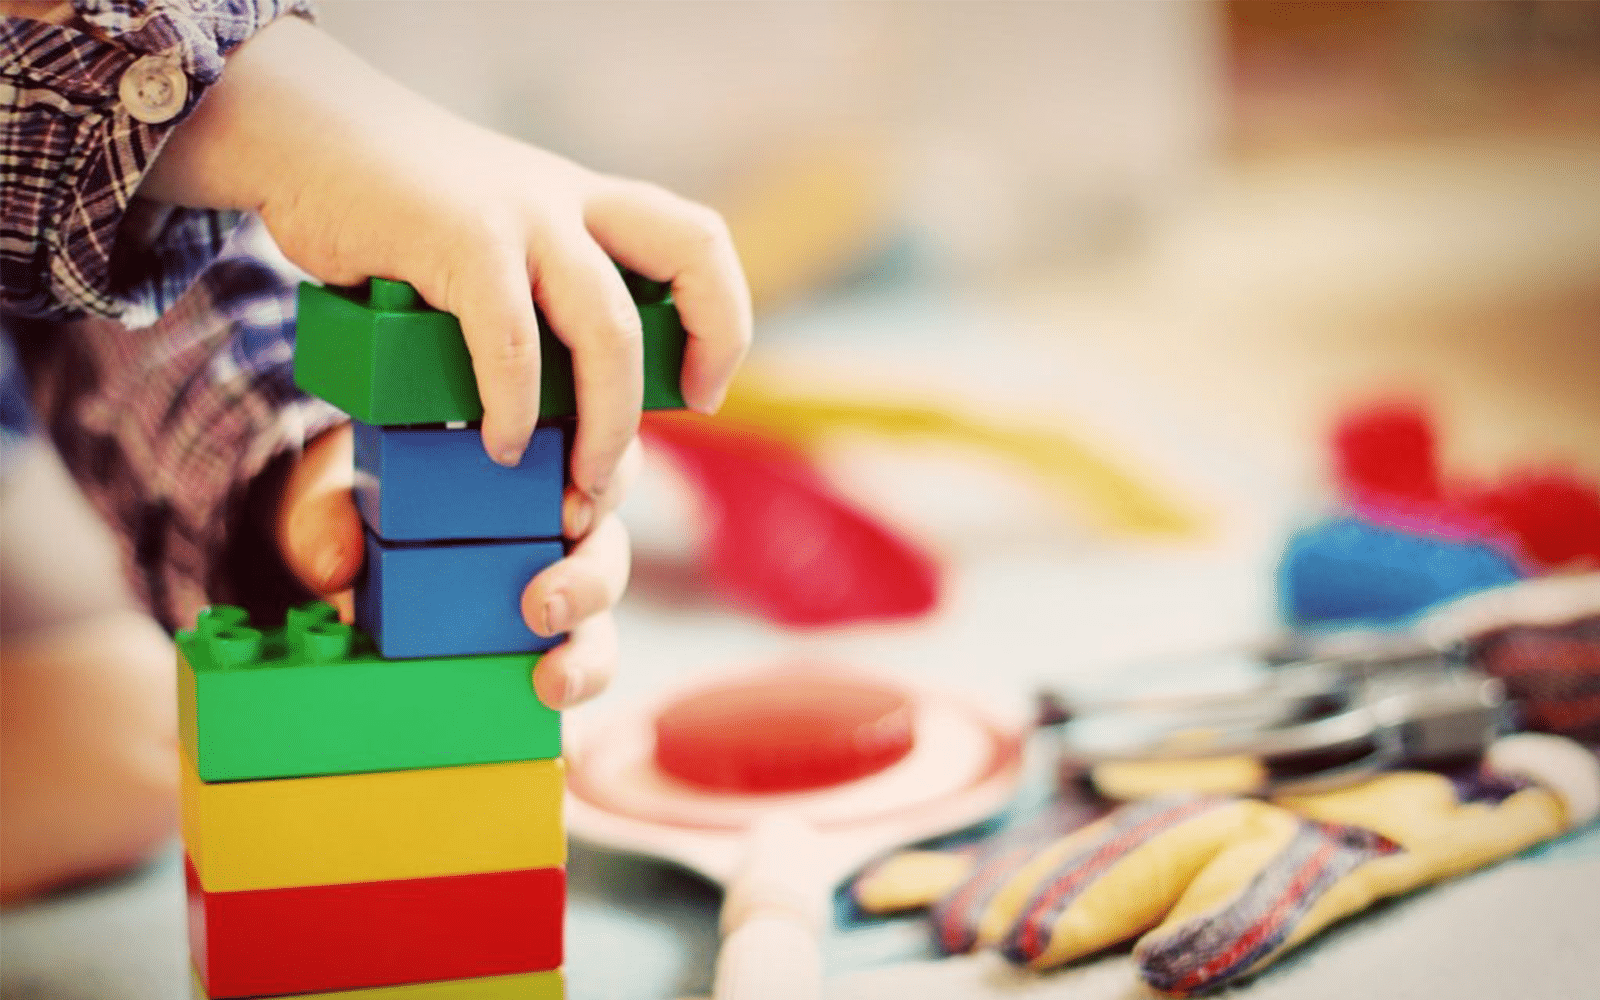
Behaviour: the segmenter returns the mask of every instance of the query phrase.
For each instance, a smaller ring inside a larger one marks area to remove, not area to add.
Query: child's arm
[[[168,143],[140,189],[145,196],[178,204],[257,210],[290,260],[327,282],[355,283],[372,274],[415,284],[430,304],[460,316],[485,404],[483,439],[490,456],[509,465],[521,455],[537,417],[539,359],[535,301],[573,352],[581,416],[572,467],[575,484],[592,496],[600,495],[637,427],[642,387],[639,320],[612,259],[652,279],[670,281],[691,340],[682,377],[685,397],[695,410],[715,410],[747,345],[750,325],[748,293],[728,234],[716,214],[653,186],[599,174],[456,118],[382,76],[314,27],[293,17],[276,22],[232,54],[225,75]]]
[[[118,321],[95,317],[68,323],[8,323],[26,365],[40,433],[56,447],[93,507],[115,532],[134,599],[170,630],[190,626],[198,609],[210,602],[242,603],[269,622],[309,595],[286,573],[271,534],[278,493],[304,445],[346,421],[332,406],[300,394],[292,380],[295,279],[272,265],[258,225],[239,232],[229,253],[213,263],[183,297],[150,326],[133,329]],[[348,548],[360,549],[358,527]]]
[[[116,319],[131,327],[145,327],[168,310],[216,257],[239,220],[237,213],[179,208],[138,198],[135,192],[161,148],[223,72],[228,54],[262,27],[305,6],[307,0],[217,0],[210,2],[95,0],[0,0],[0,143],[0,312],[9,318],[60,322],[93,315]]]
[[[270,535],[278,482],[259,473],[283,465],[336,415],[293,391],[287,379],[287,320],[277,279],[200,290],[173,307],[221,250],[235,220],[217,206],[258,207],[305,266],[333,281],[377,273],[414,280],[448,309],[480,316],[502,310],[531,323],[533,297],[576,346],[586,438],[564,517],[569,538],[589,540],[529,585],[523,603],[531,627],[548,634],[565,617],[574,639],[541,661],[541,691],[593,691],[611,668],[605,613],[626,576],[626,542],[608,513],[621,492],[613,461],[637,418],[637,339],[609,302],[627,301],[606,255],[660,280],[670,278],[692,335],[684,386],[691,403],[714,406],[748,336],[748,304],[731,249],[716,216],[649,186],[602,177],[453,119],[370,71],[294,17],[279,18],[296,0],[120,3],[24,4],[1,1],[0,48],[8,53],[0,78],[12,88],[0,136],[0,255],[5,277],[0,313],[30,321],[18,339],[61,348],[75,363],[49,366],[66,388],[49,413],[70,464],[124,540],[126,557],[144,572],[142,595],[168,626],[184,624],[204,600],[250,600],[236,591],[283,558],[304,584],[323,593],[345,585],[360,560],[348,538],[291,539],[283,515]],[[498,353],[484,379],[535,379],[536,356]],[[230,551],[264,519],[269,538],[242,561]],[[592,666],[574,684],[563,664]],[[88,314],[121,321],[65,324]],[[348,492],[333,493],[350,517]]]

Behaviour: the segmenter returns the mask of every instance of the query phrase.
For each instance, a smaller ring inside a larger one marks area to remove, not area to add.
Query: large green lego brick
[[[408,284],[374,278],[363,288],[354,289],[302,284],[299,290],[295,374],[297,385],[366,423],[385,426],[479,420],[483,412],[467,349],[455,316],[429,308]],[[643,320],[644,410],[684,408],[680,382],[687,337],[667,285],[624,274]],[[541,418],[574,416],[576,410],[571,352],[552,333],[541,314]]]
[[[338,621],[331,606],[318,603],[291,610],[285,626],[265,633],[251,627],[244,609],[218,605],[203,612],[194,631],[179,632],[180,737],[205,782],[354,773],[556,758],[560,753],[560,714],[542,705],[532,687],[531,672],[540,657],[526,654],[383,660],[362,632]]]

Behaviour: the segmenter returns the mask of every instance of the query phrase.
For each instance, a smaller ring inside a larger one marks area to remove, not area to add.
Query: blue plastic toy
[[[1513,561],[1498,549],[1483,543],[1432,537],[1376,525],[1358,518],[1346,517],[1325,521],[1297,533],[1289,542],[1278,571],[1279,598],[1284,616],[1291,625],[1306,628],[1328,628],[1398,624],[1427,608],[1466,594],[1515,581],[1523,576]]]
[[[565,461],[565,434],[563,426],[540,427],[534,434],[520,464],[506,469],[488,459],[476,429],[383,427],[354,422],[354,447],[357,503],[367,527],[385,541],[407,541],[560,538],[562,531],[561,519]]]
[[[367,532],[365,577],[356,588],[356,623],[372,638],[384,658],[440,657],[544,651],[558,644],[562,637],[546,638],[534,634],[523,621],[519,597],[529,580],[564,556],[564,544],[557,540],[536,540],[423,544],[388,543]]]

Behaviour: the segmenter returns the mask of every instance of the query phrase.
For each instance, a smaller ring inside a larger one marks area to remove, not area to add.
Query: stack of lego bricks
[[[370,1000],[551,1000],[561,996],[565,845],[559,714],[539,702],[530,679],[540,652],[554,643],[529,631],[520,614],[520,594],[531,577],[562,556],[561,507],[573,402],[571,359],[553,338],[545,338],[543,422],[517,468],[490,463],[473,426],[482,409],[455,318],[425,307],[407,285],[375,279],[359,291],[305,286],[301,296],[296,380],[355,418],[357,498],[366,530],[366,568],[357,589],[356,626],[339,622],[330,605],[293,608],[280,628],[260,630],[240,607],[212,606],[178,639],[183,820],[195,995],[210,999],[298,995]],[[646,406],[678,407],[684,334],[664,287],[630,279],[646,327]]]

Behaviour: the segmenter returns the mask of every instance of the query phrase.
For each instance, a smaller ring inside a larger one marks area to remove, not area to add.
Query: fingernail
[[[552,637],[568,630],[570,612],[568,602],[564,594],[556,593],[546,598],[544,605],[544,613],[545,633],[547,637]]]
[[[584,687],[584,674],[581,668],[569,666],[565,673],[561,701],[561,708],[570,707],[582,696]]]
[[[566,536],[572,539],[580,539],[586,537],[593,524],[595,508],[593,502],[584,494],[574,491],[569,493],[564,502],[563,518]]]
[[[516,467],[520,462],[523,456],[523,450],[514,448],[508,448],[501,451],[495,457],[495,461],[499,464],[506,467]]]
[[[329,590],[335,585],[336,579],[344,564],[344,556],[342,551],[335,547],[325,551],[318,560],[316,568],[317,578],[322,589]]]

